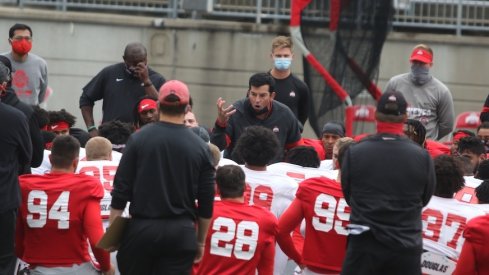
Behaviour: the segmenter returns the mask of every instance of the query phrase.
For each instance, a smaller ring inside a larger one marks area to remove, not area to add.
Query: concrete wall
[[[48,101],[47,109],[54,110],[65,108],[79,118],[76,125],[85,128],[77,105],[82,87],[105,66],[122,61],[123,48],[128,42],[139,41],[147,45],[149,65],[169,79],[181,79],[189,85],[194,102],[194,110],[201,124],[212,126],[216,115],[215,101],[221,96],[231,103],[245,95],[249,76],[253,73],[271,68],[270,51],[270,41],[275,35],[289,32],[286,25],[259,25],[244,23],[187,20],[183,19],[175,20],[102,14],[48,11],[0,7],[0,33],[4,34],[4,42],[0,44],[0,52],[9,51],[8,28],[18,21],[32,26],[34,34],[33,52],[45,58],[48,63],[49,75],[49,85],[54,89],[54,96]],[[433,74],[448,85],[454,97],[456,114],[468,110],[480,110],[488,93],[489,79],[486,75],[489,68],[489,37],[462,37],[405,33],[392,33],[384,46],[380,67],[379,86],[383,87],[391,76],[409,70],[408,56],[414,44],[427,42],[435,51],[435,63]],[[302,70],[301,59],[296,57],[292,70],[301,77]],[[95,120],[101,120],[100,101],[96,106]],[[308,125],[304,135],[312,137],[312,131]]]

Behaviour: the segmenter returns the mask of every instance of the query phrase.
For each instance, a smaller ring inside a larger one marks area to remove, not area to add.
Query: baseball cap
[[[152,99],[142,99],[138,105],[138,113],[142,113],[144,111],[152,109],[156,109],[157,108],[156,101]]]
[[[160,104],[167,105],[185,105],[189,103],[189,99],[190,97],[188,88],[186,84],[178,80],[171,80],[164,83],[161,87],[159,91],[159,95],[158,100]],[[169,100],[168,96],[173,95],[177,97],[177,101]]]
[[[387,91],[381,96],[378,102],[377,107],[377,112],[382,113],[388,115],[397,115],[395,116],[406,114],[407,108],[407,103],[404,97],[400,92],[396,91]]]
[[[424,63],[432,63],[433,59],[433,58],[432,54],[428,51],[422,48],[415,48],[412,53],[410,59],[410,61],[418,61]]]
[[[326,133],[333,134],[341,137],[345,137],[345,129],[343,125],[338,123],[332,122],[327,122],[323,127],[321,133],[323,135]]]

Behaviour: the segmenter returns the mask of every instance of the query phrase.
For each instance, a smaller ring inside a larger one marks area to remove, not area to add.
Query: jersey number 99
[[[346,227],[349,220],[350,214],[350,209],[346,202],[344,198],[339,198],[339,200],[333,196],[328,194],[321,194],[316,197],[314,208],[314,216],[312,219],[312,224],[315,230],[324,232],[328,232],[333,229],[337,234],[342,235],[347,235],[348,233]]]

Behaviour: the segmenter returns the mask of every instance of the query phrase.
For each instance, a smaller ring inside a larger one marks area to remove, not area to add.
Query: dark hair
[[[31,37],[33,37],[33,33],[31,28],[27,25],[19,23],[15,23],[9,30],[9,38],[13,38],[14,34],[15,31],[20,30],[29,30]]]
[[[476,196],[479,201],[479,204],[489,204],[489,181],[484,180],[475,190]]]
[[[468,136],[470,137],[464,137],[459,140],[458,147],[458,152],[461,154],[467,151],[474,154],[478,155],[485,154],[485,148],[483,143],[481,139],[477,137],[473,136]]]
[[[280,147],[278,139],[274,133],[269,129],[262,126],[248,126],[242,133],[238,140],[234,150],[238,157],[244,160],[245,164],[260,166],[267,166],[271,160],[274,159],[279,151]]]
[[[285,162],[306,167],[318,168],[320,165],[320,160],[318,155],[314,148],[310,146],[297,146],[287,151],[285,158]]]
[[[489,180],[489,159],[487,159],[479,162],[478,169],[477,168],[476,178],[483,180]]]
[[[50,111],[48,112],[49,118],[49,123],[51,124],[56,123],[60,121],[64,121],[68,123],[70,128],[74,125],[76,121],[76,117],[69,113],[64,109],[59,110],[61,111]]]
[[[481,123],[477,128],[477,132],[481,129],[489,129],[489,121],[485,121]]]
[[[50,124],[49,114],[48,111],[47,111],[39,106],[40,105],[31,105],[32,109],[33,108],[35,116],[36,116],[39,126],[41,129]]]
[[[216,183],[219,189],[220,194],[221,198],[235,198],[242,197],[244,193],[245,187],[245,175],[243,170],[239,166],[233,165],[225,165],[218,168],[216,172]]]
[[[52,146],[52,143],[54,139],[57,135],[52,132],[41,130],[41,135],[43,140],[44,148],[45,149],[50,150]]]
[[[249,80],[249,86],[248,90],[251,90],[251,86],[256,87],[260,87],[264,85],[269,85],[269,90],[270,94],[274,92],[275,90],[275,81],[273,77],[268,73],[257,73],[253,75],[252,75]]]
[[[80,148],[80,144],[77,139],[69,135],[65,135],[61,136],[58,136],[53,140],[53,144],[51,150],[51,155],[50,159],[53,167],[56,168],[63,168],[65,169],[70,167],[73,161],[78,157]]]
[[[408,119],[404,122],[408,127],[407,131],[405,131],[406,135],[412,140],[418,144],[422,146],[423,146],[424,143],[426,139],[426,129],[423,124],[419,121],[414,119]],[[412,130],[409,128],[412,127]]]
[[[475,166],[473,165],[470,158],[466,156],[456,155],[458,156],[454,156],[459,162],[459,164],[464,174],[464,176],[472,176],[474,173]]]
[[[439,197],[448,198],[453,198],[454,193],[460,191],[464,186],[465,181],[463,175],[464,174],[460,164],[458,160],[452,156],[446,155],[442,155],[435,158],[434,162],[436,177],[436,184],[434,194]]]
[[[159,109],[161,113],[172,116],[185,114],[187,109],[188,104],[183,104],[171,105],[163,104],[159,103]],[[180,101],[179,97],[174,94],[171,94],[167,96],[163,99],[167,102],[171,102],[171,103]]]
[[[127,141],[134,130],[132,124],[126,123],[117,120],[113,121],[106,122],[100,125],[98,130],[100,136],[107,138],[112,144],[114,151],[122,152],[124,148]]]

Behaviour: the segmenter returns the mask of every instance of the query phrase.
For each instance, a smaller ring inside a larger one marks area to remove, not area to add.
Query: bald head
[[[85,148],[86,152],[86,157],[88,161],[105,160],[112,160],[112,146],[111,142],[107,139],[103,137],[98,136],[90,139],[89,140],[86,144]]]
[[[132,42],[134,43],[129,43],[126,47],[124,52],[124,56],[127,57],[133,55],[142,55],[146,57],[147,55],[147,51],[145,47],[142,43],[136,42]]]

